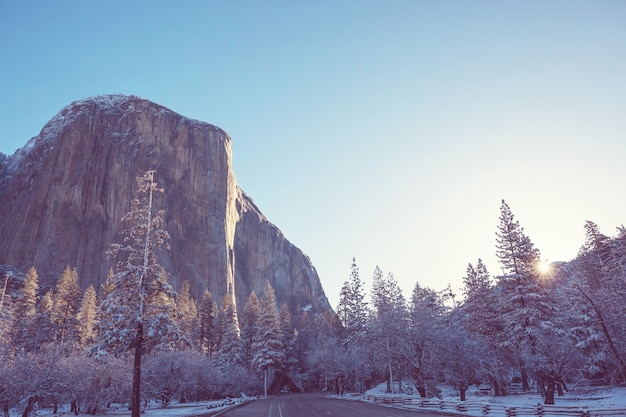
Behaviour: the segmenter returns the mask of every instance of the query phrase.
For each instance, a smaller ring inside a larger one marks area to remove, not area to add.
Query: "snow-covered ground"
[[[555,395],[555,406],[570,406],[581,407],[591,409],[607,409],[626,408],[626,387],[601,387],[597,388],[574,388],[567,392],[561,397]],[[508,407],[531,407],[544,403],[544,399],[537,393],[508,395],[503,397],[477,396],[475,387],[470,387],[467,392],[466,398],[468,402],[483,403]],[[459,402],[459,392],[448,387],[439,387],[442,391],[442,401]],[[386,389],[386,384],[382,384],[366,392],[369,394],[377,396],[391,395],[385,393]],[[468,410],[467,415],[482,415],[479,409],[474,413]],[[411,398],[419,399],[420,398],[416,395]]]
[[[179,404],[173,404],[168,407],[162,407],[156,404],[150,405],[140,415],[148,417],[184,417],[219,411],[231,406],[226,404],[226,400],[217,400],[213,401],[198,402]],[[101,412],[96,415],[122,417],[130,417],[131,413],[127,406],[113,407],[105,413]],[[31,413],[31,416],[41,417],[54,415],[51,409],[41,409]],[[70,413],[70,405],[60,406],[56,415],[62,415],[73,416],[74,412]],[[22,415],[17,410],[12,410],[10,416],[15,416]],[[240,400],[236,399],[234,404],[238,404]]]
[[[566,392],[564,396],[555,398],[556,405],[585,407],[591,409],[605,409],[626,408],[626,387],[612,387],[610,388],[584,389],[574,389],[570,392]],[[155,404],[148,407],[142,415],[148,417],[185,417],[205,413],[211,411],[217,411],[226,407],[224,399],[218,401],[178,404],[173,404],[165,409]],[[467,393],[467,401],[478,402],[511,407],[517,407],[534,406],[544,401],[539,394],[509,395],[505,397],[493,397],[477,396],[474,389],[470,388]],[[458,401],[458,392],[441,386],[443,401]],[[106,411],[106,416],[125,417],[132,415],[126,407]],[[385,395],[386,384],[382,384],[366,393],[374,395]],[[38,410],[30,415],[40,417],[52,415],[52,410]],[[69,405],[59,407],[59,414],[69,415]],[[362,396],[348,395],[344,399],[360,399]],[[16,410],[12,410],[11,416],[19,415]],[[466,415],[478,414],[482,413],[469,411]],[[236,403],[240,399],[235,399]]]

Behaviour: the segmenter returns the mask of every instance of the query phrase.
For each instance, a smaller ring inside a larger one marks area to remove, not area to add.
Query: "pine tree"
[[[167,281],[167,275],[157,256],[157,250],[166,246],[168,233],[160,228],[163,220],[163,211],[153,212],[153,195],[164,192],[154,182],[154,171],[149,171],[142,177],[137,178],[139,198],[132,201],[131,211],[122,219],[128,226],[124,233],[123,243],[112,243],[109,253],[117,262],[114,275],[110,278],[114,288],[98,309],[103,312],[99,325],[100,330],[96,347],[97,353],[132,351],[134,356],[131,410],[132,417],[140,417],[141,358],[155,345],[168,343],[179,338],[179,330],[172,316],[175,312],[175,292]]]
[[[29,339],[25,350],[27,351],[36,350],[45,344],[53,341],[55,336],[51,318],[54,304],[53,297],[53,291],[49,289],[41,299],[37,307],[37,311],[33,325],[33,330],[29,333],[33,335]]]
[[[590,375],[607,375],[616,382],[626,381],[626,325],[623,318],[626,314],[626,308],[623,301],[626,297],[626,274],[623,267],[626,262],[626,230],[622,227],[618,229],[618,235],[613,239],[601,233],[596,223],[588,220],[585,224],[585,242],[577,257],[572,263],[573,273],[572,280],[573,291],[570,295],[571,309],[579,312],[578,329],[579,346],[583,348],[589,360],[587,367]]]
[[[205,289],[202,300],[199,313],[200,327],[199,331],[200,347],[200,351],[212,357],[217,348],[218,338],[217,318],[218,312],[217,304],[213,301],[212,296],[208,289]]]
[[[477,296],[486,292],[492,287],[490,275],[481,258],[479,258],[475,267],[469,262],[466,272],[466,275],[463,279],[464,287],[464,294],[467,299]]]
[[[296,365],[297,361],[296,352],[296,334],[292,325],[292,317],[286,304],[283,304],[279,313],[280,329],[280,333],[282,336],[282,344],[284,353],[282,361],[284,371],[287,372],[291,371]]]
[[[550,306],[544,300],[545,293],[539,284],[537,266],[540,260],[539,252],[514,217],[508,205],[502,199],[500,222],[496,236],[497,256],[502,266],[503,274],[500,278],[497,285],[502,295],[500,299],[500,314],[506,334],[501,334],[501,345],[511,349],[518,362],[524,391],[530,389],[527,370],[528,354],[533,355],[536,350],[536,331],[548,318]]]
[[[39,297],[37,293],[39,289],[37,272],[35,268],[31,266],[25,275],[24,280],[24,285],[20,297],[15,300],[13,311],[13,319],[11,335],[14,344],[27,350],[25,346],[35,346],[33,332],[35,329],[34,324],[37,312],[37,305]]]
[[[198,326],[199,328],[198,319],[198,311],[195,302],[190,293],[190,285],[188,280],[183,281],[181,290],[178,295],[176,304],[178,309],[179,314],[178,325],[180,329],[182,337],[189,341],[190,344],[195,345],[195,340],[198,339]]]
[[[345,335],[345,343],[352,344],[362,342],[367,325],[368,309],[368,305],[365,299],[365,292],[364,285],[359,275],[359,270],[353,257],[351,268],[350,280],[345,282],[341,290],[339,304],[337,309],[337,313],[344,327]]]
[[[282,359],[284,356],[284,348],[282,345],[282,336],[280,333],[280,323],[276,303],[275,294],[274,290],[269,281],[266,281],[263,297],[260,302],[260,311],[258,325],[258,330],[255,334],[255,338],[252,345],[252,363],[255,368],[264,372],[264,395],[267,396],[268,378],[269,370],[282,367]]]
[[[252,348],[255,338],[255,334],[258,328],[257,325],[260,313],[260,302],[256,294],[253,290],[248,298],[243,310],[241,325],[241,336],[243,345],[244,359],[244,363],[249,367],[251,367],[253,352]]]
[[[56,331],[55,340],[59,343],[71,342],[77,340],[77,323],[75,317],[80,303],[81,293],[78,281],[78,275],[76,269],[71,269],[68,265],[57,283],[53,300],[54,302],[51,318]]]
[[[81,346],[85,347],[92,345],[95,341],[97,335],[96,330],[97,296],[94,287],[90,284],[83,295],[77,316],[78,328],[78,335]]]
[[[501,330],[498,324],[499,316],[497,295],[492,284],[490,275],[481,259],[478,260],[475,268],[470,262],[466,271],[466,275],[463,279],[465,300],[459,309],[461,313],[461,321],[465,330],[474,336],[486,336],[498,333]]]
[[[240,331],[237,314],[235,307],[232,293],[229,290],[224,296],[218,317],[220,339],[216,362],[221,366],[227,368],[232,365],[238,365],[243,363],[243,349],[240,335]]]

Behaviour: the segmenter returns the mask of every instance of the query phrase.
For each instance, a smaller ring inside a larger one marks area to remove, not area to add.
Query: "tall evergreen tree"
[[[467,299],[479,294],[483,294],[491,288],[491,277],[483,261],[479,258],[475,267],[469,262],[466,272],[466,276],[463,279],[464,288],[463,291]]]
[[[97,296],[94,287],[90,284],[84,293],[77,316],[78,328],[78,335],[80,343],[84,347],[92,345],[95,341],[97,335],[96,330]]]
[[[572,309],[579,312],[578,329],[579,346],[583,348],[589,360],[587,367],[590,375],[608,377],[615,382],[626,382],[626,325],[623,318],[626,314],[626,308],[623,301],[626,297],[626,274],[623,266],[626,262],[626,230],[619,228],[617,238],[611,238],[601,233],[596,223],[588,220],[585,224],[585,242],[577,257],[572,263],[573,274],[571,282],[574,290],[570,295],[570,304]]]
[[[56,287],[53,300],[54,301],[51,320],[52,319],[56,332],[55,339],[58,343],[72,342],[77,340],[77,327],[76,316],[79,306],[81,297],[81,293],[78,281],[78,275],[76,269],[71,269],[68,265],[58,281]]]
[[[163,219],[164,211],[153,212],[153,195],[163,192],[154,181],[154,171],[148,171],[144,176],[137,178],[139,198],[132,201],[131,211],[122,219],[128,226],[124,233],[123,243],[112,243],[109,254],[117,260],[115,272],[111,279],[114,288],[100,306],[100,310],[105,313],[103,319],[99,323],[100,331],[96,348],[100,354],[107,351],[120,352],[133,351],[133,383],[131,403],[131,417],[140,417],[141,358],[155,345],[170,342],[179,337],[179,330],[172,316],[175,312],[175,292],[167,281],[167,275],[157,256],[157,250],[166,246],[168,235],[165,230],[160,229]]]
[[[498,301],[498,295],[493,291],[493,287],[490,275],[481,259],[478,260],[475,268],[470,262],[467,269],[466,274],[463,278],[464,286],[463,291],[466,299],[460,307],[461,318],[460,320],[465,330],[475,336],[481,335],[485,336],[499,332],[501,328],[497,322],[499,320]]]
[[[282,344],[282,336],[280,333],[280,326],[279,315],[276,304],[275,292],[269,281],[266,281],[263,296],[260,302],[260,311],[258,325],[258,330],[255,334],[255,339],[252,345],[252,363],[254,367],[264,372],[264,395],[267,396],[268,380],[269,370],[282,367],[282,360],[284,356],[284,348]]]
[[[217,303],[213,301],[212,296],[208,289],[205,289],[201,303],[199,313],[200,327],[199,331],[200,351],[212,357],[217,348],[218,338],[218,331],[217,320],[218,310]]]
[[[544,293],[539,284],[537,267],[540,261],[539,252],[514,217],[508,205],[502,200],[500,220],[496,234],[496,254],[502,266],[503,274],[499,279],[498,286],[501,292],[500,303],[500,312],[506,334],[501,334],[501,346],[509,349],[518,362],[524,391],[528,391],[530,388],[527,368],[528,354],[532,354],[536,348],[536,331],[543,321],[548,319],[546,315],[549,307],[544,301]]]
[[[280,329],[280,333],[282,336],[282,342],[284,354],[282,362],[284,371],[288,372],[294,369],[297,363],[296,344],[296,333],[294,330],[292,323],[292,317],[286,304],[283,304],[279,313]]]
[[[508,204],[502,199],[500,221],[496,235],[496,254],[501,264],[505,278],[510,278],[520,282],[535,274],[540,254],[531,241],[525,234],[523,229],[515,219]],[[524,300],[520,298],[520,303],[523,305]]]
[[[237,314],[232,293],[229,290],[224,296],[218,318],[220,338],[216,361],[221,366],[226,368],[232,365],[239,365],[243,363],[243,351]]]
[[[178,295],[176,304],[179,312],[178,325],[181,332],[181,336],[186,339],[188,343],[195,346],[199,335],[198,312],[195,301],[191,296],[190,291],[190,285],[188,280],[183,281],[181,290]]]
[[[28,344],[27,351],[39,349],[41,346],[54,340],[54,329],[52,323],[52,313],[54,304],[53,297],[53,291],[49,289],[41,299],[37,307],[37,311],[34,322],[33,329],[30,333],[32,335],[29,339]]]
[[[252,348],[258,328],[258,323],[260,312],[260,302],[256,293],[252,291],[247,300],[244,306],[241,323],[241,334],[244,356],[244,363],[249,367],[251,367],[253,352]]]
[[[30,267],[24,277],[24,285],[20,296],[16,299],[13,310],[13,315],[11,337],[15,345],[28,350],[26,347],[35,345],[34,339],[35,323],[36,313],[37,315],[38,292],[39,288],[37,271],[34,267]]]
[[[341,290],[339,304],[337,309],[337,313],[342,323],[345,333],[345,339],[344,343],[350,344],[362,342],[367,325],[368,309],[368,305],[365,299],[366,294],[362,280],[360,279],[359,272],[355,259],[353,257],[351,268],[350,280],[345,282]]]

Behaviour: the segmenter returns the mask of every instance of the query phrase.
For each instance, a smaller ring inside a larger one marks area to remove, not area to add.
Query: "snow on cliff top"
[[[217,128],[206,122],[200,121],[183,116],[161,105],[134,95],[114,94],[106,94],[89,97],[75,101],[64,107],[51,119],[44,126],[39,135],[30,139],[25,146],[17,150],[13,155],[9,157],[6,172],[10,175],[14,173],[22,160],[27,155],[31,152],[33,148],[43,145],[47,145],[50,150],[53,147],[52,140],[68,125],[80,115],[90,113],[96,108],[105,112],[121,112],[125,115],[141,110],[143,104],[149,103],[149,105],[158,108],[160,112],[170,112],[179,116],[192,123]]]

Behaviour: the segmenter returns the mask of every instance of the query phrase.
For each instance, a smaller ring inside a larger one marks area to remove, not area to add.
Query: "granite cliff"
[[[227,133],[210,124],[186,118],[158,104],[133,96],[110,95],[89,98],[69,104],[44,126],[40,134],[13,155],[0,160],[0,262],[24,271],[32,265],[37,268],[42,286],[53,286],[67,264],[78,269],[81,287],[86,288],[90,283],[99,288],[111,265],[104,252],[112,242],[119,240],[122,216],[129,211],[131,199],[135,196],[136,178],[149,170],[156,170],[156,183],[166,191],[156,205],[165,210],[165,228],[169,233],[171,250],[163,255],[161,261],[170,274],[172,283],[178,288],[183,280],[190,281],[192,294],[199,298],[206,287],[219,301],[230,286],[234,289],[238,306],[242,307],[252,289],[261,294],[266,279],[275,287],[278,303],[286,302],[292,311],[308,305],[318,312],[331,309],[310,259],[284,237],[278,228],[267,220],[249,197],[238,187],[231,164],[231,140]]]

